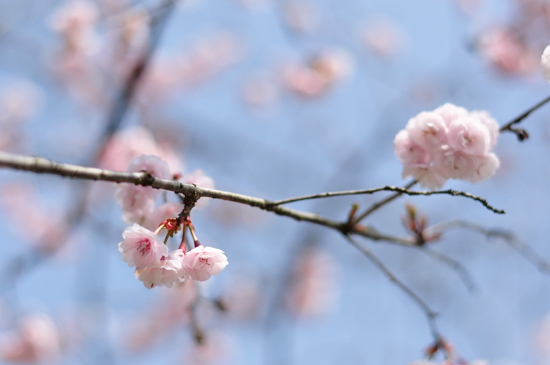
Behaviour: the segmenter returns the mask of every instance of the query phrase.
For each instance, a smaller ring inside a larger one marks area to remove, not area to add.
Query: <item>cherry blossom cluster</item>
[[[500,164],[498,157],[492,152],[497,142],[499,134],[499,127],[496,121],[485,111],[475,111],[469,112],[463,108],[447,103],[431,112],[422,112],[410,120],[404,129],[397,134],[394,140],[394,146],[395,154],[404,166],[402,178],[412,177],[419,181],[423,187],[433,190],[441,188],[447,180],[452,178],[474,182],[480,182],[493,176]]]
[[[131,267],[136,267],[135,272],[136,278],[143,282],[144,286],[149,289],[159,286],[171,288],[174,283],[179,283],[189,279],[200,281],[205,281],[213,275],[218,275],[228,264],[227,258],[221,250],[215,248],[202,246],[196,237],[194,228],[190,221],[180,223],[175,217],[162,223],[155,232],[149,230],[137,224],[126,228],[123,233],[123,240],[118,246],[123,260]],[[158,235],[159,231],[164,228],[168,229],[167,238],[180,229],[182,223],[184,228],[182,243],[179,248],[170,252],[167,246]],[[185,227],[190,228],[196,247],[186,253],[185,236]]]
[[[167,219],[176,215],[183,209],[183,203],[165,202],[156,207],[156,198],[159,193],[157,189],[129,184],[120,184],[117,188],[115,196],[123,211],[123,218],[128,224],[136,223],[150,230],[154,230],[159,224]],[[175,176],[171,172],[167,163],[156,156],[142,155],[132,160],[127,169],[128,172],[134,172],[147,171],[157,178],[172,180]],[[214,188],[214,183],[212,179],[204,174],[203,170],[197,170],[181,176],[180,181],[187,184],[195,184],[203,187],[210,188]]]

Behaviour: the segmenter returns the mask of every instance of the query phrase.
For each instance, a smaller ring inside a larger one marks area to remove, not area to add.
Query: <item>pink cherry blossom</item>
[[[449,143],[452,147],[464,152],[471,154],[483,154],[489,150],[491,143],[491,136],[487,127],[480,122],[478,118],[468,116],[457,119],[449,125],[448,136]]]
[[[544,50],[542,55],[541,58],[541,66],[543,74],[544,77],[546,81],[550,82],[550,46],[547,46]]]
[[[496,121],[485,111],[477,111],[469,112],[463,108],[447,103],[431,112],[422,112],[415,117],[410,119],[405,129],[400,131],[394,139],[394,146],[395,154],[403,165],[402,178],[413,176],[422,186],[431,190],[441,188],[447,180],[452,178],[466,180],[472,182],[478,182],[493,176],[499,166],[499,161],[496,155],[490,152],[496,145],[499,134],[499,127]]]
[[[227,258],[224,254],[224,252],[218,249],[210,247],[204,247],[201,245],[189,251],[185,256],[183,260],[183,270],[187,276],[188,276],[193,280],[200,281],[204,281],[208,279],[213,275],[218,275],[228,264]]]
[[[39,314],[36,314],[25,317],[20,321],[18,331],[0,337],[0,357],[6,361],[16,363],[34,363],[39,364],[52,363],[58,360],[61,350],[61,346],[60,335],[58,329],[52,320],[45,315]]]
[[[163,179],[171,179],[172,177],[168,164],[157,156],[147,155],[140,155],[132,160],[127,168],[127,172],[135,172],[146,171],[150,173],[156,177]]]
[[[461,117],[468,115],[468,111],[464,108],[456,106],[450,103],[447,103],[437,108],[433,112],[436,114],[440,115],[448,126],[455,120]]]
[[[184,272],[182,270],[182,261],[184,258],[184,254],[181,249],[177,249],[169,254],[161,256],[159,259],[153,266],[143,267],[138,266],[135,271],[136,278],[143,282],[144,286],[150,290],[156,286],[164,286],[170,289],[174,283],[184,282],[185,278]]]
[[[129,184],[122,184],[116,187],[115,198],[123,210],[123,218],[126,223],[137,223],[142,224],[153,212],[155,205],[155,200],[151,195],[148,190],[141,186],[137,186]]]
[[[410,119],[406,127],[410,140],[425,150],[430,151],[440,148],[440,146],[446,143],[447,137],[447,128],[444,119],[439,115],[433,112],[422,112],[415,117]]]
[[[168,249],[159,237],[153,232],[135,223],[134,225],[125,229],[123,233],[123,241],[118,244],[119,250],[122,254],[123,261],[127,262],[130,267],[134,266],[141,268],[156,267],[161,260],[161,258],[168,256]]]
[[[181,181],[186,184],[194,184],[201,187],[210,189],[214,189],[215,185],[214,181],[210,176],[206,175],[202,169],[197,169],[197,170],[184,174]]]

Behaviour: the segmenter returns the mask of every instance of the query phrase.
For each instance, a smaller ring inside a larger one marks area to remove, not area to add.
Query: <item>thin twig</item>
[[[409,296],[413,301],[417,303],[426,316],[427,318],[431,333],[435,340],[439,340],[441,337],[435,319],[437,315],[420,297],[396,277],[370,250],[350,237],[346,235],[346,239],[361,252],[374,264],[395,284]]]
[[[465,267],[461,263],[446,255],[438,251],[432,250],[425,247],[427,246],[419,246],[420,251],[426,254],[434,259],[439,261],[447,265],[457,273],[459,277],[466,287],[469,292],[473,292],[476,287],[473,280],[471,276]]]
[[[430,234],[437,232],[442,233],[453,228],[462,228],[477,232],[488,238],[499,238],[503,240],[518,252],[522,256],[536,267],[540,271],[546,275],[550,275],[550,264],[538,254],[527,244],[522,241],[514,234],[508,231],[500,229],[488,229],[474,223],[460,220],[449,220],[437,224],[427,229]]]
[[[416,196],[420,195],[425,196],[436,195],[440,195],[463,196],[479,202],[488,209],[498,214],[505,214],[504,210],[497,209],[492,206],[484,199],[466,192],[458,191],[450,189],[437,191],[411,191],[406,188],[391,186],[385,186],[380,188],[361,190],[357,190],[333,192],[327,192],[323,193],[291,198],[287,199],[270,202],[269,204],[273,206],[277,206],[289,203],[306,200],[340,196],[359,195],[364,195],[371,194],[382,191],[391,191],[399,193],[399,195],[396,194],[388,199],[391,201],[401,194],[405,194],[411,196]],[[410,183],[411,186],[415,184]]]
[[[549,96],[514,119],[508,123],[501,127],[499,131],[502,132],[509,131],[515,133],[520,140],[525,140],[528,136],[527,131],[517,128],[513,128],[514,125],[518,124],[526,118],[533,112],[547,103],[550,102],[550,96]]]
[[[352,225],[355,225],[372,213],[383,206],[394,200],[400,196],[403,195],[403,192],[397,192],[382,200],[374,204],[352,222]],[[403,188],[407,190],[414,186],[418,181],[417,180],[413,180]]]

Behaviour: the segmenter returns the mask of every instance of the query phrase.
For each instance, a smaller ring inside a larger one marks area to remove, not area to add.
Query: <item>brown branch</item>
[[[432,335],[437,342],[441,337],[435,319],[437,315],[420,297],[394,275],[370,250],[363,245],[359,243],[349,236],[345,236],[349,243],[350,243],[360,251],[376,266],[395,284],[419,306],[426,316]]]
[[[460,220],[451,220],[442,222],[431,227],[426,230],[431,233],[437,232],[442,233],[453,228],[462,228],[477,232],[483,235],[487,238],[499,238],[503,240],[508,244],[527,260],[535,266],[538,270],[547,275],[550,275],[550,263],[545,260],[538,254],[527,244],[523,242],[514,234],[508,231],[500,229],[488,229],[474,223]]]
[[[384,235],[369,227],[358,226],[349,231],[345,222],[339,222],[325,218],[313,213],[299,211],[275,205],[268,200],[229,192],[199,187],[195,185],[157,178],[147,172],[131,173],[99,169],[55,162],[44,158],[19,155],[4,152],[0,152],[0,167],[7,167],[12,169],[57,175],[74,179],[97,180],[121,183],[132,183],[137,185],[148,186],[158,189],[170,191],[192,197],[197,200],[203,197],[229,201],[247,205],[292,218],[298,221],[305,221],[337,230],[341,232],[347,232],[359,235],[377,241],[381,240],[408,246],[416,244],[411,238],[403,238]]]
[[[522,141],[528,138],[528,133],[524,130],[519,128],[515,128],[514,125],[518,124],[526,118],[533,112],[547,103],[550,102],[550,96],[549,96],[514,119],[500,128],[499,132],[505,132],[507,131],[515,133],[519,140]]]
[[[437,191],[413,191],[403,188],[392,186],[387,186],[379,188],[362,190],[357,190],[334,192],[329,192],[298,197],[275,201],[268,203],[272,206],[277,206],[289,203],[306,200],[323,198],[340,196],[359,195],[364,195],[371,194],[382,191],[391,191],[399,193],[385,199],[390,201],[402,194],[413,196],[447,195],[456,196],[462,196],[479,202],[488,209],[498,214],[505,214],[504,210],[497,209],[492,206],[484,199],[466,192],[458,191],[450,189]],[[410,182],[410,186],[415,185]]]
[[[382,200],[374,204],[352,222],[352,226],[358,223],[372,213],[383,206],[394,200],[400,196],[403,195],[403,192],[397,192]],[[415,185],[418,181],[417,180],[413,180],[403,188],[405,189],[409,189]]]

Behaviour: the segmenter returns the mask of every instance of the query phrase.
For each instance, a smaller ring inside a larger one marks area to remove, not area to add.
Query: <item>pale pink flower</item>
[[[471,182],[479,182],[487,179],[493,176],[500,165],[500,162],[497,156],[493,153],[488,153],[477,157],[478,164],[473,174],[467,179]]]
[[[421,186],[427,189],[432,190],[436,190],[442,188],[445,183],[447,179],[443,176],[440,173],[434,166],[430,165],[405,165],[402,174],[402,178],[412,177],[419,182]]]
[[[159,237],[153,232],[135,223],[134,225],[126,228],[123,233],[123,241],[118,244],[119,250],[122,254],[123,261],[127,262],[130,267],[135,266],[139,268],[155,267],[162,260],[160,259],[168,256],[168,249]]]
[[[427,151],[432,151],[441,147],[441,145],[445,144],[447,140],[447,128],[443,119],[440,115],[432,112],[422,112],[415,117],[410,119],[406,127],[410,140],[417,145]]]
[[[228,264],[227,258],[224,254],[224,252],[218,249],[210,247],[204,247],[201,245],[189,251],[185,256],[183,260],[183,271],[185,275],[196,281],[204,281],[208,279],[213,275],[218,275]]]
[[[429,165],[431,158],[430,154],[425,150],[418,145],[411,141],[409,134],[407,130],[401,130],[396,136],[394,140],[394,147],[395,153],[402,164],[407,165]]]
[[[468,116],[457,119],[449,125],[448,134],[448,138],[450,146],[466,153],[476,155],[485,153],[489,150],[491,143],[491,136],[487,127],[480,122],[478,118]]]
[[[477,110],[470,112],[470,116],[477,119],[479,122],[487,128],[489,132],[490,138],[489,150],[494,149],[497,143],[498,138],[500,134],[500,127],[496,121],[496,120],[492,118],[488,112],[484,111],[478,111]]]
[[[214,180],[210,176],[206,175],[202,169],[197,169],[197,170],[184,174],[181,179],[181,182],[187,184],[194,184],[201,187],[211,189],[215,188]]]
[[[169,167],[167,163],[156,156],[146,155],[140,155],[132,160],[127,169],[127,172],[137,172],[146,171],[150,173],[155,177],[167,180],[172,180],[172,175],[170,171]],[[151,187],[140,186],[139,188],[145,192],[151,197],[155,197],[160,191]]]
[[[50,24],[51,28],[61,34],[64,38],[66,51],[91,54],[96,51],[98,47],[98,42],[92,28],[99,18],[99,12],[96,5],[92,2],[81,0],[77,0],[64,5],[51,17]]]
[[[182,171],[182,162],[169,146],[157,143],[152,133],[146,128],[139,126],[133,126],[119,131],[109,139],[102,153],[100,167],[118,171],[125,171],[133,159],[143,154],[158,156],[168,164],[170,171],[175,172]]]
[[[403,47],[403,32],[400,26],[396,22],[391,19],[380,17],[380,18],[371,20],[364,31],[363,36],[365,43],[368,47],[381,56],[386,57],[390,57],[396,55]]]
[[[157,156],[145,155],[140,155],[132,160],[127,169],[128,172],[135,172],[146,171],[150,173],[156,177],[163,179],[171,179],[172,177],[168,164]]]
[[[184,258],[184,254],[181,249],[177,249],[166,256],[163,255],[153,266],[143,267],[138,266],[135,271],[136,278],[143,282],[144,286],[150,290],[156,286],[164,286],[170,289],[174,283],[184,282],[185,278],[182,269],[182,261]]]
[[[61,350],[61,344],[59,331],[53,321],[45,315],[39,314],[24,317],[20,322],[18,331],[7,335],[0,338],[0,357],[5,361],[17,363],[35,363],[37,364],[50,363],[58,360]]]
[[[442,149],[442,153],[436,154],[434,160],[434,165],[438,173],[442,176],[447,179],[451,178],[467,180],[477,171],[478,163],[476,156],[448,146]]]
[[[550,82],[550,46],[547,46],[544,50],[544,51],[541,57],[541,66],[543,74],[544,77],[546,81]]]
[[[461,117],[468,115],[468,111],[464,108],[456,106],[450,103],[445,103],[445,104],[435,109],[433,113],[440,115],[448,126],[455,120]]]
[[[124,183],[116,187],[115,198],[123,210],[123,218],[126,223],[137,223],[141,224],[153,213],[155,206],[155,198],[143,187]]]
[[[185,204],[173,202],[170,202],[159,205],[153,212],[153,213],[146,217],[146,218],[142,226],[150,230],[156,230],[162,222],[166,221],[169,218],[176,218],[183,209]]]
[[[535,57],[533,50],[527,46],[513,29],[496,28],[486,32],[480,37],[478,45],[481,54],[494,66],[501,72],[513,74],[522,73],[524,74],[533,71],[537,66],[538,53]]]

